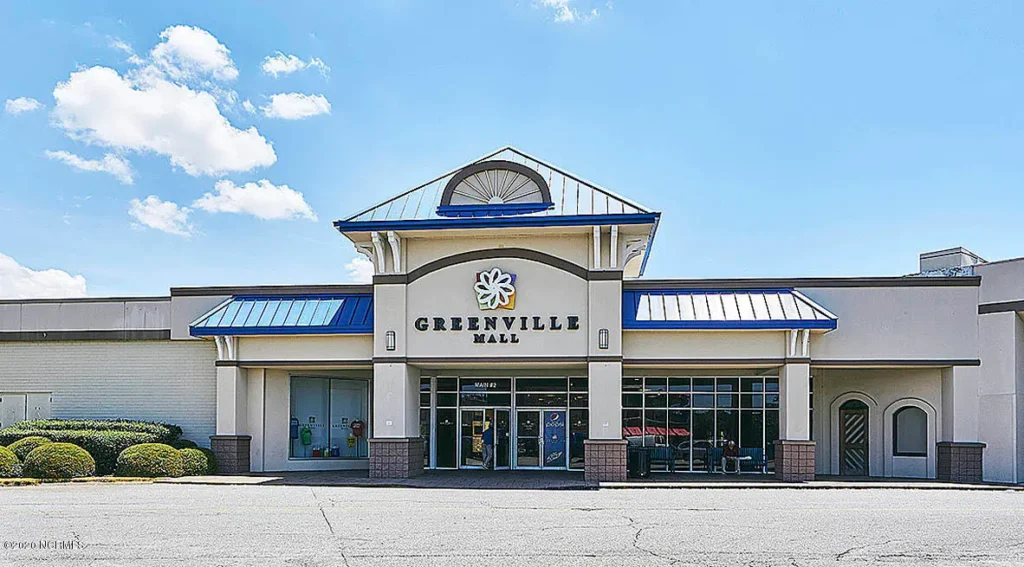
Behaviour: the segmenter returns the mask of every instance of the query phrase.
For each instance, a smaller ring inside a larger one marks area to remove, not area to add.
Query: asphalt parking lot
[[[154,484],[61,484],[0,489],[0,565],[517,565],[824,565],[873,563],[903,565],[1024,565],[1024,493],[931,490],[653,489],[546,491],[538,490],[469,490],[280,486],[217,486]]]

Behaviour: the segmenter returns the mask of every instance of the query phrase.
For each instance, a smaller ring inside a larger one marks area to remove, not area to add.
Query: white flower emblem
[[[508,309],[514,309],[515,289],[514,284],[516,275],[503,272],[498,268],[492,268],[478,273],[474,289],[481,310]]]

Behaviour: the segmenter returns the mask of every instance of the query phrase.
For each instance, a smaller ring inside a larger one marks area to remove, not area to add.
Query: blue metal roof
[[[726,330],[763,329],[816,329],[831,330],[837,328],[838,318],[825,308],[793,289],[711,290],[627,290],[623,292],[623,329],[721,329]]]
[[[365,334],[373,332],[373,294],[335,294],[330,295],[272,296],[234,296],[194,321],[190,326],[191,336],[330,334]]]

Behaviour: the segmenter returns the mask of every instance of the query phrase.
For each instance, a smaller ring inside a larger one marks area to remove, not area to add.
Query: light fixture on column
[[[599,343],[598,348],[606,351],[609,347],[609,331],[606,327],[599,330],[598,341]]]
[[[392,351],[396,350],[396,333],[392,330],[388,330],[385,335],[386,351]]]

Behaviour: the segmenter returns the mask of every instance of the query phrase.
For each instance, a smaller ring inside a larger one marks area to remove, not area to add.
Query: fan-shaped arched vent
[[[457,172],[446,185],[437,211],[440,216],[497,216],[526,214],[545,210],[553,206],[547,182],[534,170],[522,164],[504,160],[489,160],[470,165]]]

